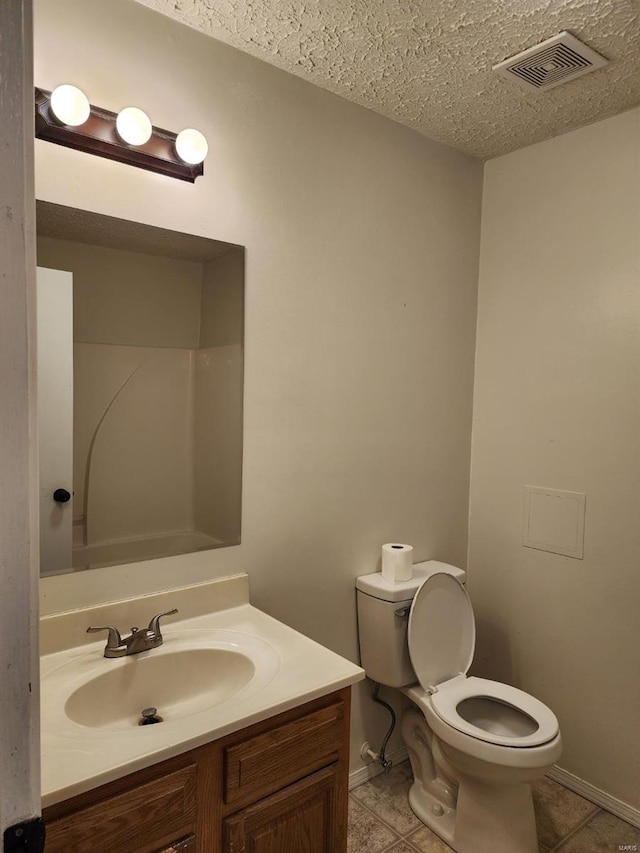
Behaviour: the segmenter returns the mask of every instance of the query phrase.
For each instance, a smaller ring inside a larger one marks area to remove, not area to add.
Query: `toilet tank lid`
[[[413,598],[419,588],[429,576],[439,572],[447,572],[457,578],[461,583],[465,583],[466,577],[466,571],[448,564],[433,560],[413,564],[413,575],[410,580],[393,583],[383,578],[381,571],[357,577],[356,584],[357,589],[379,599],[391,602],[407,601]]]

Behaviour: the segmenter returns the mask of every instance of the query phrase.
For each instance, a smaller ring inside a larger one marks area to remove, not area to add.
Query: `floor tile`
[[[406,840],[414,845],[414,849],[426,853],[453,853],[452,849],[446,844],[434,833],[426,827],[422,827],[421,829],[409,836]],[[539,849],[540,853],[550,853],[550,849],[540,844]],[[580,853],[592,853],[585,849]],[[396,848],[392,848],[390,852],[395,853]]]
[[[422,827],[410,835],[407,839],[415,848],[423,853],[451,853],[452,849],[446,844],[434,833],[425,826]]]
[[[596,814],[598,807],[559,784],[545,777],[533,784],[533,797],[539,841],[544,846],[552,848],[565,838],[590,816]]]
[[[412,846],[405,841],[401,841],[400,843],[388,849],[385,853],[416,853],[416,848]]]
[[[400,841],[399,836],[372,815],[350,796],[349,806],[348,853],[381,853],[389,848],[396,841]]]
[[[607,812],[601,811],[591,819],[573,835],[556,849],[561,853],[612,853],[626,848],[630,850],[636,849],[640,851],[640,830]]]
[[[393,769],[389,775],[381,775],[350,792],[349,853],[451,853],[452,849],[414,816],[408,804],[408,792],[412,779],[409,762],[404,762]],[[534,803],[541,853],[598,853],[607,853],[635,845],[640,852],[640,830],[604,811],[578,795],[545,777],[533,786]]]
[[[413,779],[409,762],[403,762],[392,769],[390,773],[380,775],[352,791],[352,796],[371,810],[400,835],[404,836],[420,826],[420,821],[411,810],[408,800],[408,793]]]

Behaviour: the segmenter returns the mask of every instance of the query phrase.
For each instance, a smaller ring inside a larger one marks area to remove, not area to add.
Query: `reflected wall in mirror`
[[[232,545],[240,541],[241,507],[244,284],[244,251],[243,247],[38,201],[38,383],[40,470],[41,574],[48,575]]]

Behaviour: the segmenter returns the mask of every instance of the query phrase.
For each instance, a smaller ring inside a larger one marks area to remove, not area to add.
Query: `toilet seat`
[[[502,746],[518,747],[522,748],[539,746],[550,741],[559,733],[558,719],[546,705],[529,694],[509,685],[485,679],[461,675],[440,686],[430,697],[433,709],[442,720],[460,731],[477,739]],[[481,727],[473,722],[473,717],[465,719],[460,712],[462,703],[466,700],[477,700],[476,719],[480,717],[489,728]],[[506,724],[501,719],[501,711],[505,711],[513,725]],[[533,730],[527,733],[523,726],[530,726]],[[489,700],[483,710],[481,700]],[[507,709],[514,709],[513,715]]]
[[[440,719],[457,730],[476,739],[500,746],[519,747],[534,747],[549,742],[559,733],[558,721],[552,711],[541,702],[523,691],[505,684],[466,675],[472,661],[475,648],[475,623],[472,605],[464,586],[452,575],[441,571],[427,578],[414,597],[409,617],[408,642],[410,659],[420,685],[430,696],[431,707]]]

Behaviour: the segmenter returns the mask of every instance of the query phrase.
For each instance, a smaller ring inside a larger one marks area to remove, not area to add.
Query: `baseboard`
[[[350,790],[379,775],[384,771],[379,763],[373,761],[356,770],[352,771],[349,775],[349,788]],[[386,758],[392,761],[394,766],[409,758],[405,745],[402,745],[386,752]]]
[[[555,765],[547,774],[548,777],[611,813],[633,825],[640,828],[640,810],[626,803],[599,789],[577,776]]]

